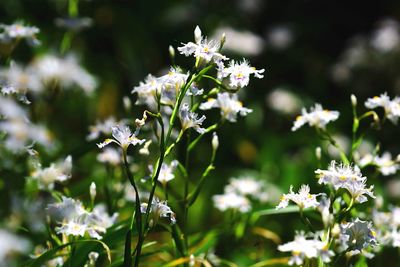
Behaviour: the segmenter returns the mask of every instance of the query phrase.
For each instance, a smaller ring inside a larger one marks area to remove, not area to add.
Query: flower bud
[[[94,201],[94,200],[96,196],[96,192],[97,194],[96,189],[96,184],[93,182],[92,182],[89,189],[90,193],[91,200]]]
[[[219,144],[218,134],[217,136],[216,132],[213,133],[212,142],[212,147],[215,152],[218,148]]]
[[[317,160],[321,160],[321,147],[318,146],[315,150],[315,153]]]
[[[124,108],[128,113],[131,109],[132,105],[132,103],[129,97],[128,96],[124,96],[123,99],[123,104]]]
[[[196,43],[200,43],[202,39],[202,33],[199,27],[200,26],[196,26],[196,27],[194,31],[194,38]]]
[[[175,51],[174,47],[170,45],[169,48],[169,54],[172,60],[173,59],[175,58]]]
[[[351,96],[351,102],[354,108],[357,104],[357,99],[355,95],[353,93]]]

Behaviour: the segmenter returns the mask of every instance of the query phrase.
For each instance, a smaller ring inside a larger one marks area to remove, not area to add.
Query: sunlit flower
[[[372,223],[367,221],[363,221],[357,218],[354,221],[346,223],[340,223],[340,229],[339,242],[341,251],[346,251],[352,255],[358,254],[362,252],[362,250],[368,248],[366,247],[374,246],[377,244],[375,231],[372,227]]]
[[[145,104],[150,107],[155,107],[156,105],[156,95],[161,89],[162,84],[160,82],[157,77],[154,76],[150,74],[145,78],[144,82],[140,82],[138,86],[135,86],[131,93],[137,93],[138,95],[138,103],[141,104]]]
[[[310,259],[320,257],[323,262],[329,262],[334,255],[333,251],[328,249],[328,243],[318,240],[314,237],[313,239],[307,239],[304,233],[297,233],[294,240],[285,244],[278,246],[278,250],[284,252],[292,252],[292,255],[288,263],[290,265],[302,265],[305,258]]]
[[[40,44],[36,37],[36,34],[39,33],[39,29],[37,27],[31,26],[24,26],[22,22],[17,22],[15,23],[10,25],[0,24],[0,41],[6,43],[8,43],[14,40],[25,39],[26,39],[27,43],[34,46]]]
[[[87,136],[87,140],[90,141],[94,140],[98,138],[102,135],[110,135],[112,132],[112,127],[116,125],[118,123],[114,117],[109,117],[103,121],[100,121],[98,120],[95,125],[93,125],[89,126],[89,135]]]
[[[220,63],[219,68],[218,78],[220,79],[229,78],[229,82],[228,84],[230,88],[235,89],[242,88],[246,87],[249,83],[250,79],[250,75],[255,75],[253,76],[257,78],[261,78],[265,77],[261,74],[266,70],[262,69],[257,71],[254,67],[251,67],[248,61],[244,60],[240,63],[233,61],[230,62],[228,67],[226,68]]]
[[[220,108],[221,112],[221,116],[231,122],[236,122],[238,113],[242,116],[246,116],[247,114],[252,112],[252,110],[244,107],[242,103],[238,99],[237,94],[231,94],[224,92],[226,93],[218,93],[217,99],[211,98],[206,102],[200,105],[200,109],[207,110],[213,108]]]
[[[245,176],[244,177],[234,178],[230,179],[229,184],[225,187],[224,191],[227,193],[234,193],[262,201],[266,201],[268,198],[268,192],[266,191],[266,187],[264,183],[251,177]]]
[[[131,145],[135,146],[139,144],[139,145],[144,143],[146,141],[143,139],[139,139],[136,137],[136,133],[132,133],[129,127],[125,125],[118,125],[112,127],[112,135],[115,139],[107,139],[102,143],[97,144],[99,148],[102,148],[106,146],[111,143],[115,143],[117,144],[125,150]]]
[[[186,131],[187,129],[192,128],[201,134],[205,132],[205,129],[201,127],[201,126],[203,122],[206,118],[204,115],[199,118],[198,119],[198,114],[195,113],[190,111],[190,108],[188,104],[184,103],[181,107],[179,112],[179,116],[181,123],[182,127],[182,131]]]
[[[116,149],[111,147],[106,147],[102,152],[97,155],[97,160],[100,162],[109,164],[113,166],[118,166],[121,162],[122,156],[119,150]]]
[[[102,239],[101,234],[105,233],[107,228],[114,224],[118,215],[115,213],[112,217],[107,214],[105,206],[101,204],[95,206],[91,212],[87,211],[80,202],[63,196],[62,198],[62,202],[48,205],[47,209],[49,213],[59,225],[56,229],[56,233],[77,236],[84,236],[86,232],[91,238]]]
[[[13,265],[8,265],[10,258],[13,255],[17,253],[20,254],[24,254],[28,253],[31,247],[31,244],[26,239],[16,235],[13,233],[9,231],[4,229],[0,229],[0,262],[2,266],[15,266]]]
[[[169,219],[171,224],[175,224],[176,222],[175,214],[168,205],[166,201],[161,201],[157,198],[153,198],[152,203],[150,208],[150,212],[153,216],[152,215],[152,219],[149,224],[153,226],[158,223],[157,222],[159,218],[167,218]],[[148,203],[142,203],[141,206],[141,211],[142,213],[146,213],[148,207]]]
[[[219,53],[220,47],[220,43],[213,40],[209,41],[201,35],[201,29],[197,26],[195,30],[195,43],[189,42],[180,47],[178,47],[178,51],[182,54],[186,56],[194,55],[194,57],[198,59],[207,63],[211,61],[217,62],[229,59],[223,55]]]
[[[292,131],[295,131],[304,125],[307,124],[311,127],[315,127],[319,128],[324,129],[329,122],[337,120],[339,116],[339,112],[337,111],[324,110],[320,104],[315,104],[315,106],[311,108],[309,113],[304,107],[302,110],[302,115],[298,116],[296,119],[292,128]]]
[[[394,174],[400,169],[400,165],[398,161],[392,159],[392,154],[391,156],[390,152],[386,152],[379,156],[375,156],[373,160],[373,163],[377,166],[379,171],[382,175],[387,176],[393,174]]]
[[[170,181],[175,178],[174,172],[177,166],[178,166],[178,162],[177,160],[173,160],[170,164],[164,163],[162,164],[158,178],[158,181],[164,184]],[[151,164],[149,167],[150,172],[153,173],[154,169],[154,168]]]
[[[182,72],[181,68],[176,67],[172,68],[171,66],[171,68],[167,74],[162,76],[158,78],[158,82],[160,85],[161,97],[161,101],[166,104],[174,104],[178,95],[179,90],[184,86],[188,77],[188,74]]]
[[[362,175],[360,169],[356,166],[352,166],[348,164],[337,164],[333,160],[327,170],[323,170],[319,169],[315,171],[319,180],[317,181],[321,184],[329,184],[333,186],[335,190],[339,190],[341,188],[346,189],[350,193],[352,197],[356,202],[361,203],[367,201],[366,195],[370,196],[371,198],[375,198],[372,191],[373,186],[366,188],[366,182],[367,178]]]
[[[55,164],[53,162],[49,167],[43,168],[40,166],[33,172],[31,176],[38,182],[39,189],[49,189],[49,190],[53,189],[56,182],[63,182],[71,178],[72,162],[72,157],[68,156],[63,162]]]
[[[88,94],[92,93],[97,86],[97,82],[95,78],[79,65],[77,58],[71,54],[64,57],[59,57],[51,54],[47,54],[38,58],[33,62],[32,66],[35,70],[38,76],[45,85],[60,85],[65,88],[68,88],[74,86],[81,88],[84,92]]]
[[[217,29],[213,35],[214,39],[216,39],[225,34],[228,41],[223,45],[223,51],[231,51],[242,55],[251,56],[259,55],[262,51],[264,46],[264,40],[259,36],[249,31],[239,31],[233,28],[229,27],[222,27]]]
[[[11,119],[26,118],[28,115],[26,111],[19,105],[13,100],[11,98],[5,97],[0,96],[0,117],[1,117],[5,119]]]
[[[16,94],[14,93],[24,94],[28,92],[32,92],[36,93],[42,90],[43,87],[40,81],[39,77],[33,68],[27,67],[25,68],[15,62],[11,62],[10,67],[1,69],[0,74],[0,80],[4,80],[7,85],[7,90],[4,89],[2,90],[3,94]]]
[[[212,197],[214,204],[215,207],[221,211],[225,211],[229,209],[237,210],[243,213],[247,212],[251,209],[251,205],[249,200],[245,197],[236,193],[232,193],[226,192],[225,194],[219,195],[215,195]]]
[[[289,192],[288,194],[284,194],[281,198],[280,202],[276,209],[279,209],[287,207],[289,203],[289,201],[292,201],[296,203],[301,209],[306,208],[314,208],[318,207],[320,203],[317,200],[317,196],[320,194],[310,194],[310,187],[307,185],[302,185],[300,188],[298,193],[294,193],[293,190],[293,186],[290,187]]]
[[[370,109],[374,109],[378,107],[380,107],[384,109],[386,117],[395,124],[397,123],[398,119],[400,116],[400,98],[396,97],[390,101],[390,97],[386,94],[388,93],[384,93],[379,96],[375,96],[372,98],[367,99],[365,103],[366,108]]]

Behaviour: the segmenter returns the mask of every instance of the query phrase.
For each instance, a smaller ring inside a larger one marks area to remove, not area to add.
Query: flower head
[[[356,202],[361,203],[367,201],[366,195],[375,198],[372,191],[373,186],[366,188],[366,182],[367,178],[363,176],[357,166],[352,166],[348,164],[337,164],[333,160],[327,170],[321,170],[319,169],[315,171],[319,180],[317,181],[321,184],[329,184],[333,186],[336,191],[342,188],[348,191],[352,197]]]
[[[333,251],[329,250],[327,243],[319,240],[315,237],[311,239],[307,239],[304,233],[297,233],[294,240],[285,244],[278,246],[278,250],[284,252],[292,252],[292,256],[289,260],[289,265],[302,265],[305,258],[310,259],[314,258],[321,257],[323,262],[330,262],[330,258],[334,255]]]
[[[186,56],[193,55],[197,59],[206,63],[211,61],[218,62],[229,59],[223,55],[219,53],[220,48],[220,43],[213,40],[209,41],[205,38],[202,35],[200,28],[197,26],[195,30],[195,43],[189,42],[180,47],[178,47],[178,51],[182,54]]]
[[[363,221],[357,218],[353,221],[348,223],[344,223],[340,224],[340,232],[339,239],[340,249],[343,251],[348,251],[352,255],[361,253],[363,249],[377,244],[375,231],[372,227],[372,223],[367,221]]]
[[[175,178],[174,172],[178,164],[178,162],[177,160],[173,160],[170,164],[163,163],[161,167],[159,176],[158,177],[158,181],[164,184],[170,181]],[[150,172],[153,172],[154,169],[152,165],[149,166]]]
[[[175,214],[167,204],[167,201],[161,201],[157,198],[153,198],[152,203],[150,208],[150,212],[153,216],[152,220],[150,222],[151,225],[155,225],[157,222],[159,218],[169,218],[171,224],[175,224],[176,222]],[[148,203],[142,203],[141,206],[141,211],[142,213],[146,213],[148,207]]]
[[[219,71],[218,75],[220,79],[227,78],[229,77],[229,87],[233,89],[244,88],[249,84],[250,79],[250,75],[255,75],[253,76],[257,78],[261,78],[265,77],[261,74],[265,71],[264,69],[258,70],[250,66],[248,61],[244,60],[240,63],[233,61],[229,62],[229,67],[225,68],[222,63],[219,66]]]
[[[231,94],[224,92],[226,93],[218,93],[217,99],[211,98],[206,102],[200,105],[200,109],[207,110],[213,108],[220,108],[221,112],[221,116],[231,122],[236,122],[238,113],[242,116],[246,116],[247,114],[252,112],[252,110],[244,107],[242,103],[238,99],[237,94]]]
[[[53,189],[55,182],[63,182],[71,178],[72,162],[72,157],[68,156],[63,162],[55,164],[51,164],[48,168],[42,168],[40,166],[32,173],[32,177],[37,181],[40,189]]]
[[[236,193],[232,192],[227,192],[221,195],[214,195],[213,198],[214,206],[221,211],[225,211],[229,209],[237,210],[243,213],[248,212],[251,208],[250,202],[246,197]]]
[[[136,146],[136,145],[144,143],[146,141],[143,139],[139,139],[136,137],[136,133],[132,133],[129,127],[125,125],[118,125],[112,127],[112,135],[115,139],[106,139],[104,142],[97,144],[99,148],[102,148],[113,142],[117,144],[124,150],[125,150],[131,145]]]
[[[307,185],[302,185],[300,188],[298,193],[294,193],[293,191],[293,187],[291,186],[288,194],[284,194],[281,198],[279,205],[275,208],[278,209],[284,208],[288,206],[289,201],[292,201],[296,203],[301,209],[310,207],[315,208],[319,206],[319,202],[317,200],[317,196],[320,194],[310,194],[310,187]]]
[[[396,97],[390,101],[390,97],[386,94],[388,93],[384,93],[379,96],[375,96],[372,98],[367,99],[365,103],[365,107],[369,109],[374,109],[378,107],[382,107],[383,108],[385,112],[385,116],[395,124],[397,124],[398,119],[400,116],[400,98]]]
[[[27,43],[34,46],[40,44],[36,37],[36,34],[39,33],[39,29],[37,27],[31,26],[26,26],[21,22],[17,22],[15,23],[10,25],[0,24],[0,30],[3,30],[0,34],[0,42],[8,43],[15,40],[22,39],[26,39]]]
[[[292,128],[292,131],[295,131],[304,125],[307,124],[310,126],[315,127],[322,129],[324,129],[329,122],[337,120],[339,116],[339,112],[337,111],[324,110],[320,104],[315,104],[315,106],[310,108],[310,112],[307,112],[307,110],[303,108],[302,111],[302,115],[298,116],[296,119]]]
[[[186,103],[184,103],[180,109],[179,113],[179,117],[181,121],[182,128],[182,132],[190,128],[194,128],[197,132],[201,134],[205,132],[205,129],[201,127],[201,126],[203,122],[206,118],[204,115],[199,118],[198,119],[198,114],[195,113],[190,111],[190,106]]]

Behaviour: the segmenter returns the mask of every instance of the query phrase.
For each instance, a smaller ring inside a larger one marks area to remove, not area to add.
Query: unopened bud
[[[220,42],[220,48],[221,50],[226,40],[226,36],[225,32],[224,32],[221,37]]]
[[[169,48],[169,54],[172,60],[173,59],[175,58],[175,51],[174,47],[170,45]]]
[[[219,146],[219,142],[218,135],[217,136],[216,132],[213,133],[212,142],[212,147],[215,152],[217,150]]]
[[[318,146],[315,150],[315,153],[317,160],[321,160],[321,147]]]
[[[196,27],[194,31],[194,38],[196,43],[200,43],[202,39],[202,33],[199,27],[200,26],[196,26]]]
[[[339,236],[340,232],[340,228],[338,224],[335,224],[333,228],[332,229],[332,236],[336,237]]]
[[[357,99],[355,95],[353,93],[351,96],[351,102],[354,108],[357,104]]]
[[[97,194],[96,190],[96,186],[95,182],[92,182],[89,189],[91,199],[93,202],[96,196],[96,192]]]
[[[132,103],[129,97],[128,96],[124,96],[123,99],[123,104],[124,108],[126,111],[130,111],[132,106]]]

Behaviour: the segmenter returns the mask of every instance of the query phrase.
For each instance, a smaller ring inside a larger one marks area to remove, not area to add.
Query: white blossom
[[[238,99],[237,94],[230,94],[225,92],[217,94],[217,99],[209,98],[207,102],[201,104],[199,109],[206,110],[213,108],[220,108],[221,116],[231,122],[236,122],[238,113],[242,116],[246,116],[247,114],[252,112],[252,110],[244,107],[242,103]]]
[[[365,249],[370,246],[374,246],[377,244],[376,237],[376,232],[372,227],[372,223],[367,221],[363,221],[357,218],[351,222],[345,223],[340,223],[340,233],[338,242],[339,242],[341,252],[342,251],[346,251],[353,255],[361,253],[363,249]]]
[[[167,201],[160,201],[157,197],[153,198],[152,203],[150,208],[150,212],[152,215],[152,219],[150,223],[153,227],[157,222],[159,218],[167,218],[169,219],[171,224],[175,224],[176,222],[175,214],[167,204]],[[141,211],[142,213],[146,213],[148,207],[148,203],[142,203],[141,206]]]
[[[184,131],[190,128],[192,128],[201,134],[205,132],[205,129],[201,127],[201,126],[203,122],[206,118],[204,115],[199,118],[198,119],[198,114],[195,113],[190,111],[190,106],[186,103],[184,103],[181,107],[179,112],[179,116],[181,123],[182,127],[182,131]]]
[[[123,150],[125,150],[131,145],[135,146],[139,144],[139,145],[144,143],[146,141],[143,139],[139,139],[137,138],[135,133],[132,133],[129,127],[125,125],[118,125],[112,127],[112,135],[115,139],[106,139],[104,142],[97,144],[99,148],[102,148],[113,142],[117,144],[123,148]]]
[[[63,162],[57,163],[52,163],[49,167],[43,168],[40,166],[33,172],[31,176],[38,182],[39,189],[44,189],[53,190],[55,182],[63,182],[71,178],[72,164],[72,157],[68,156]]]
[[[311,127],[316,127],[321,129],[325,129],[326,126],[329,122],[337,120],[339,116],[339,112],[337,111],[324,110],[320,104],[315,104],[315,106],[310,108],[310,109],[309,113],[304,107],[302,110],[302,115],[298,116],[296,119],[292,128],[292,131],[295,131],[304,125],[307,124]]]
[[[8,266],[7,264],[9,261],[9,257],[10,257],[14,254],[18,253],[19,254],[24,254],[28,253],[31,247],[31,245],[29,241],[24,238],[21,237],[16,235],[8,230],[0,228],[0,262],[1,266]]]
[[[289,201],[292,201],[302,209],[307,208],[315,208],[319,206],[320,204],[317,200],[317,196],[320,194],[310,194],[310,187],[307,185],[302,185],[300,188],[298,193],[294,193],[293,190],[293,186],[290,187],[289,192],[288,194],[285,194],[281,197],[280,202],[276,209],[279,209],[287,207],[289,203]]]
[[[223,64],[219,64],[218,75],[219,79],[229,78],[228,84],[230,88],[235,89],[242,88],[246,87],[249,83],[250,79],[250,75],[255,75],[253,76],[257,78],[261,78],[265,77],[261,74],[265,71],[264,69],[258,70],[250,66],[248,61],[244,60],[240,63],[233,61],[230,62],[228,67],[226,69]]]
[[[177,160],[173,160],[170,164],[164,163],[161,166],[160,172],[158,177],[158,181],[164,184],[170,181],[175,178],[174,172],[177,166],[178,166],[178,162]],[[154,169],[154,168],[151,164],[149,167],[150,172],[153,173]]]
[[[251,207],[250,201],[245,197],[239,194],[226,192],[227,193],[225,193],[221,195],[215,195],[212,197],[214,204],[215,207],[221,211],[225,211],[229,209],[237,210],[243,213],[250,211]]]
[[[32,26],[26,26],[21,22],[16,22],[10,25],[0,24],[0,42],[8,43],[14,40],[24,39],[31,45],[38,45],[40,44],[39,40],[37,40],[36,36],[39,32],[39,28]]]
[[[374,109],[378,107],[380,107],[384,109],[386,117],[395,124],[397,124],[398,119],[400,116],[400,98],[396,97],[391,100],[387,93],[384,93],[379,96],[375,96],[372,98],[367,99],[365,103],[365,107],[369,109]]]
[[[220,47],[220,43],[213,40],[209,41],[201,35],[201,29],[197,26],[195,30],[195,43],[191,42],[184,44],[182,42],[183,46],[177,48],[180,53],[186,56],[192,55],[196,58],[207,63],[211,61],[218,62],[229,59],[220,53],[219,54]]]

